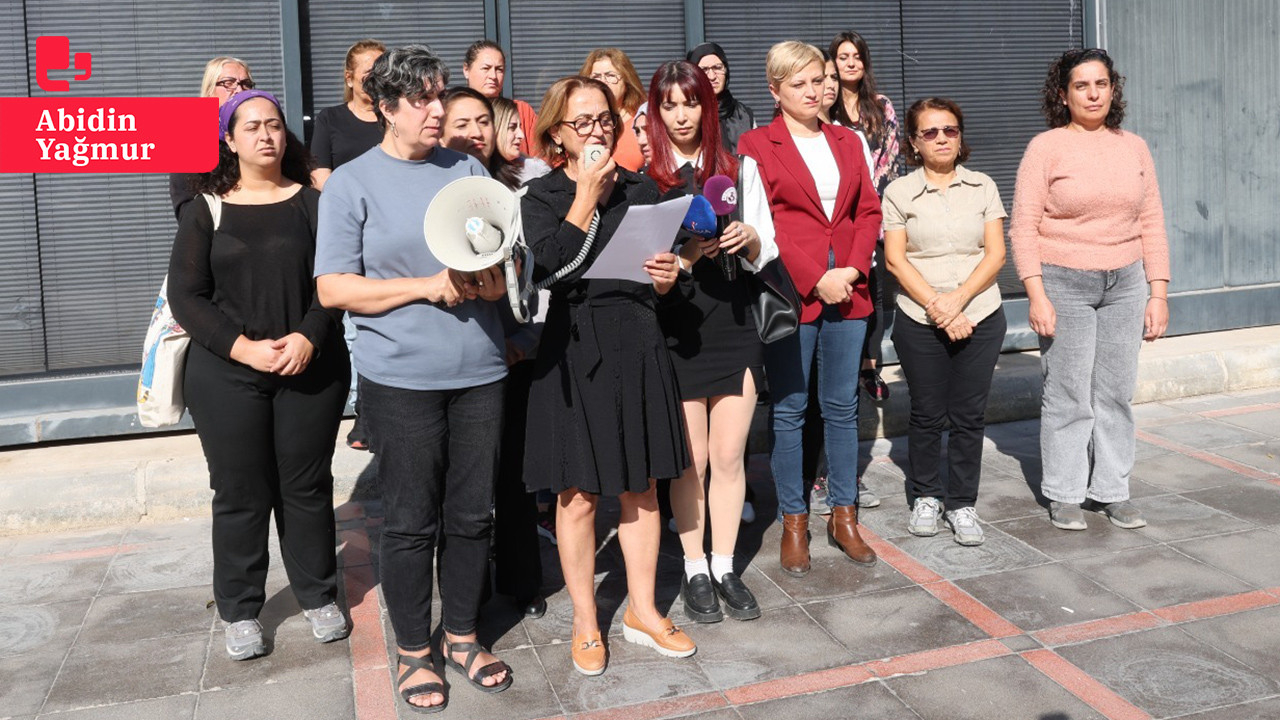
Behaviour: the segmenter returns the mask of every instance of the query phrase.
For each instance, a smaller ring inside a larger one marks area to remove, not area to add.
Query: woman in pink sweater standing
[[[1141,338],[1151,342],[1163,335],[1168,325],[1169,252],[1154,163],[1144,140],[1120,129],[1125,107],[1122,97],[1122,80],[1105,50],[1070,50],[1050,65],[1043,92],[1043,111],[1051,129],[1031,140],[1018,171],[1010,233],[1017,270],[1028,294],[1030,327],[1040,336],[1044,385],[1041,414],[1042,492],[1050,501],[1051,523],[1064,530],[1085,530],[1084,508],[1100,512],[1121,528],[1145,527],[1141,512],[1129,502],[1129,477],[1135,460],[1135,426],[1131,409]]]

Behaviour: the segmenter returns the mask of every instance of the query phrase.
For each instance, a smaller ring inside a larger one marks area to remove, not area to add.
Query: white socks
[[[713,553],[711,554],[710,567],[712,576],[717,582],[721,581],[724,575],[733,572],[733,555],[724,556]]]
[[[691,560],[686,557],[684,561],[686,577],[691,580],[699,574],[710,574],[709,564],[705,556],[694,560]]]

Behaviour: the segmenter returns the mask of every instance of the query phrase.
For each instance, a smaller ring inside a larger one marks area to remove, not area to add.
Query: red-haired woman
[[[667,306],[660,315],[678,380],[693,463],[671,486],[671,501],[686,559],[682,588],[686,613],[696,622],[717,622],[723,618],[720,600],[731,617],[748,621],[761,615],[756,599],[734,571],[733,558],[746,487],[743,459],[751,420],[764,373],[763,349],[751,312],[751,293],[746,275],[778,256],[764,193],[758,179],[743,192],[764,221],[761,228],[732,217],[720,235],[706,240],[688,236],[681,254],[682,264],[693,273],[688,303]],[[701,192],[708,179],[718,174],[737,179],[739,162],[722,146],[716,95],[707,75],[687,60],[664,63],[653,76],[649,91],[649,139],[652,157],[648,172],[667,199]],[[709,504],[712,532],[710,563],[704,551],[704,520]],[[709,490],[705,485],[708,463],[712,470]]]

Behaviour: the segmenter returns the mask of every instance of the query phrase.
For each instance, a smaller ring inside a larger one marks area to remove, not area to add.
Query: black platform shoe
[[[739,620],[749,620],[761,617],[761,611],[756,599],[753,594],[735,573],[725,573],[719,581],[712,580],[717,596],[723,601],[725,609],[730,617]]]
[[[687,576],[682,576],[682,586],[681,590],[684,602],[685,613],[693,621],[699,623],[715,623],[723,620],[723,614],[714,588],[710,578],[707,574],[699,573],[690,580]]]

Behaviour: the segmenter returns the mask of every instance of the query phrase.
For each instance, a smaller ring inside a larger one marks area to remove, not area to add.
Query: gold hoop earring
[[[398,131],[395,122],[390,120],[390,124],[393,136],[398,139],[399,138]]]

